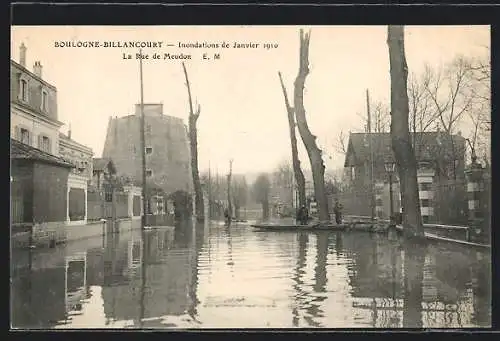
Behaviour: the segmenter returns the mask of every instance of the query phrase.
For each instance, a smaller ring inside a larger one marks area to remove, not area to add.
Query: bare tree
[[[370,124],[372,128],[372,132],[377,133],[384,133],[389,131],[390,127],[390,111],[388,106],[385,102],[378,100],[369,100],[369,104],[371,115],[371,120]],[[355,114],[361,119],[364,128],[363,132],[367,132],[368,120],[367,114],[358,113]]]
[[[469,60],[462,56],[457,56],[450,64],[446,65],[444,69],[431,72],[425,86],[427,92],[438,120],[441,124],[441,126],[449,139],[451,148],[450,155],[446,158],[450,163],[452,167],[452,174],[454,180],[457,176],[456,168],[457,150],[453,136],[456,127],[467,111],[471,110],[473,103],[474,93],[467,84],[471,71],[471,64]]]
[[[291,144],[293,169],[298,192],[299,201],[299,205],[302,206],[306,204],[305,182],[305,178],[303,173],[298,155],[297,142],[296,134],[295,129],[296,125],[295,120],[294,110],[289,103],[287,92],[280,72],[278,72],[279,77],[284,97],[286,109],[287,110],[289,127],[290,138]]]
[[[293,181],[294,173],[292,165],[287,161],[283,161],[277,166],[272,175],[271,186],[272,193],[273,197],[279,198],[280,202],[285,205],[284,209],[288,210],[292,208],[293,201],[295,190],[294,192]]]
[[[236,219],[240,219],[240,209],[247,204],[248,192],[248,187],[245,176],[236,176],[235,174],[232,184],[232,195],[234,206],[234,213]]]
[[[191,168],[194,191],[195,191],[195,207],[196,217],[199,222],[204,221],[204,213],[203,194],[199,176],[198,163],[197,129],[196,125],[200,114],[201,108],[198,103],[195,113],[193,106],[190,85],[186,68],[184,63],[182,63],[188,93],[189,105],[189,136],[190,142],[191,164]]]
[[[294,105],[296,118],[299,132],[309,157],[313,176],[315,198],[318,204],[319,218],[324,221],[329,220],[329,215],[328,202],[325,187],[324,176],[325,168],[322,157],[322,152],[318,147],[316,141],[316,136],[312,135],[307,123],[306,115],[304,105],[304,89],[306,78],[309,73],[309,55],[310,33],[304,33],[302,29],[300,31],[300,49],[299,70],[295,81],[294,98]]]
[[[472,127],[469,138],[477,156],[481,158],[484,162],[488,164],[490,160],[491,134],[491,68],[489,54],[483,57],[475,58],[471,61],[470,68],[469,79],[470,89],[474,98],[472,108],[468,113],[467,117],[470,122]]]
[[[229,160],[229,171],[227,177],[227,196],[228,204],[229,220],[230,222],[233,213],[232,209],[231,194],[231,183],[232,171],[233,159]]]
[[[348,141],[349,137],[344,134],[343,130],[341,130],[339,134],[337,142],[335,148],[337,152],[346,155],[347,153]]]
[[[410,137],[408,120],[409,114],[408,93],[407,88],[408,68],[405,55],[404,38],[404,26],[397,26],[389,25],[387,41],[389,50],[391,86],[391,130],[392,146],[395,157],[400,180],[403,212],[403,226],[406,237],[423,237],[424,235],[419,201],[419,197],[417,179],[417,166],[414,152]]]
[[[271,183],[267,174],[262,172],[257,178],[254,183],[252,187],[252,191],[255,201],[262,205],[263,215],[263,220],[267,220],[269,217],[269,199],[271,187]]]
[[[426,65],[422,74],[418,76],[414,73],[410,74],[408,82],[409,114],[409,118],[410,130],[413,134],[413,145],[416,155],[419,155],[422,141],[418,138],[423,134],[417,134],[417,132],[423,133],[431,129],[437,118],[436,111],[432,109],[431,101],[426,86],[429,82],[432,72],[430,66]]]
[[[384,133],[390,130],[390,111],[385,103],[380,101],[376,101],[370,105],[372,112],[372,120],[373,128],[375,133]]]

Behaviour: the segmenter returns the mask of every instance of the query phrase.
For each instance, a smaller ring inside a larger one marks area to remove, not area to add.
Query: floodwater
[[[134,230],[72,243],[55,249],[13,252],[11,262],[11,323],[13,328],[303,328],[460,328],[491,326],[491,269],[490,254],[455,245],[408,246],[399,241],[389,241],[386,237],[358,232],[273,233],[252,231],[249,225],[233,225],[229,228],[215,223],[198,226],[189,223],[179,227],[146,231]]]

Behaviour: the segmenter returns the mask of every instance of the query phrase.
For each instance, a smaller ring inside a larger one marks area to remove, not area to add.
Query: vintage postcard
[[[490,26],[11,26],[10,73],[11,328],[16,329],[129,328],[187,329],[230,328],[491,328],[491,153]]]

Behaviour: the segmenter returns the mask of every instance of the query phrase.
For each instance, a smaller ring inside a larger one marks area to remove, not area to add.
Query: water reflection
[[[389,240],[380,236],[349,232],[339,233],[256,233],[245,225],[201,224],[186,221],[174,228],[144,231],[130,230],[45,251],[38,250],[12,253],[11,319],[14,327],[31,328],[228,328],[238,327],[421,328],[462,328],[491,325],[491,276],[490,255],[461,247],[437,245],[419,246]]]

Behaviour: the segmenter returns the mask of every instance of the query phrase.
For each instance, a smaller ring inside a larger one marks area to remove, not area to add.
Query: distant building
[[[92,182],[91,181],[92,186],[98,190],[101,190],[109,177],[116,174],[116,168],[113,162],[110,158],[94,158],[92,161],[93,165],[92,167],[93,171]]]
[[[11,89],[10,93],[11,113],[11,138],[15,139],[25,144],[39,149],[53,155],[58,155],[59,151],[59,130],[63,123],[58,120],[57,101],[57,90],[55,86],[45,81],[42,77],[42,66],[39,61],[35,61],[32,72],[26,66],[26,48],[24,44],[21,44],[20,49],[19,63],[12,60],[10,62]]]
[[[190,162],[190,152],[187,128],[182,119],[163,114],[163,104],[144,104],[145,122],[146,175],[148,187],[159,187],[168,195],[176,191],[181,190],[191,193],[192,189]],[[140,135],[140,105],[136,105],[135,114],[122,117],[110,117],[107,130],[107,134],[103,152],[103,158],[111,158],[117,170],[118,176],[123,176],[132,179],[136,182],[142,183],[142,159]]]
[[[71,139],[71,129],[67,135],[59,132],[59,152],[60,156],[64,158],[68,162],[74,165],[73,172],[84,177],[89,181],[93,180],[92,179],[93,173],[93,153],[92,149]]]
[[[414,145],[415,154],[418,165],[418,177],[421,212],[425,223],[433,220],[436,204],[443,206],[454,206],[449,202],[445,205],[451,194],[442,192],[448,192],[452,185],[465,185],[465,139],[460,134],[451,136],[441,132],[419,132],[409,134]],[[376,215],[386,218],[389,214],[388,176],[385,167],[385,162],[395,160],[390,133],[351,133],[349,139],[344,165],[353,198],[343,203],[346,208],[351,207],[349,214],[362,215],[369,215],[371,210],[370,186],[371,182],[370,174],[373,167],[373,187],[376,199]],[[394,211],[400,211],[399,183],[397,170],[393,178],[394,200]],[[373,166],[370,162],[370,143],[373,156]],[[458,215],[455,212],[447,215]],[[433,194],[440,194],[438,198]],[[459,212],[464,208],[457,208]]]

